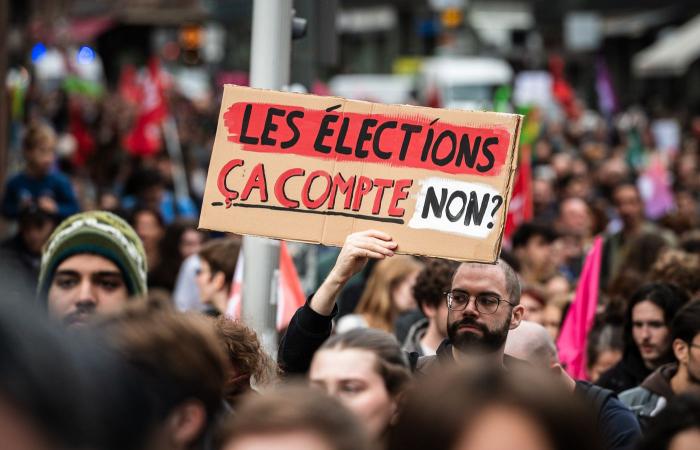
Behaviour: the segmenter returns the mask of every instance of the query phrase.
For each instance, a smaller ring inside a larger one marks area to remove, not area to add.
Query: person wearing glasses
[[[520,283],[514,270],[501,259],[497,264],[463,263],[459,265],[452,280],[451,287],[444,295],[448,307],[447,322],[448,338],[440,344],[436,355],[419,357],[418,353],[410,353],[409,358],[412,370],[421,373],[434,363],[447,363],[454,361],[466,364],[475,360],[489,360],[500,366],[518,365],[518,360],[503,353],[508,331],[519,326],[525,310],[520,303]],[[361,270],[370,258],[381,259],[392,257],[397,249],[397,243],[387,234],[373,229],[348,235],[334,267],[317,291],[295,314],[280,344],[279,363],[287,374],[307,372],[314,354],[331,333],[333,317],[337,314],[336,297],[350,278]]]
[[[619,397],[637,416],[643,429],[649,424],[650,420],[666,407],[666,405],[675,401],[677,396],[684,394],[700,394],[700,301],[696,300],[686,305],[678,311],[671,324],[672,349],[676,362],[663,365],[657,369],[643,381],[641,385],[621,393]]]

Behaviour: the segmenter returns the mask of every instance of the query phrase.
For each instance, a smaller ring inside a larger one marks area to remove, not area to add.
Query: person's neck
[[[434,320],[429,320],[429,324],[425,334],[420,340],[420,344],[424,347],[428,348],[434,351],[436,351],[439,346],[446,336],[442,335],[439,331],[437,326]]]
[[[48,175],[41,170],[36,168],[29,165],[28,164],[25,168],[25,174],[29,177],[35,179],[40,179]]]
[[[691,390],[698,392],[700,392],[700,385],[692,380],[687,371],[687,367],[682,364],[678,364],[678,369],[676,373],[671,378],[670,382],[671,388],[675,395],[679,395],[687,392]]]
[[[151,270],[157,266],[158,266],[160,262],[160,258],[159,249],[157,245],[145,245],[144,248],[146,255],[148,266]]]
[[[219,313],[224,314],[226,311],[229,295],[227,290],[221,290],[216,292],[212,298],[211,303],[214,307]]]
[[[504,367],[504,346],[495,351],[490,353],[466,352],[458,350],[453,344],[452,349],[452,354],[456,362],[460,365],[466,366],[489,363],[496,365],[499,367]]]
[[[641,229],[643,222],[642,218],[641,219],[625,225],[622,230],[624,235],[629,236],[637,234]]]

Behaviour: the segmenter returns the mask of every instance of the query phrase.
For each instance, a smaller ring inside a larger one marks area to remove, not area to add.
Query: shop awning
[[[633,61],[634,74],[639,77],[682,76],[688,68],[700,55],[700,14],[692,19],[669,34],[664,36],[652,45],[636,54]]]

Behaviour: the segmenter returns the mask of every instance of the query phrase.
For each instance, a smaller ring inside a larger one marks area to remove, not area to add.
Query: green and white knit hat
[[[145,253],[141,240],[130,225],[122,219],[111,213],[103,211],[92,211],[74,215],[63,221],[53,233],[47,242],[42,257],[38,286],[39,295],[46,296],[53,278],[56,268],[66,259],[77,254],[85,253],[99,255],[108,259],[118,266],[124,277],[130,296],[139,296],[147,293],[147,266]]]

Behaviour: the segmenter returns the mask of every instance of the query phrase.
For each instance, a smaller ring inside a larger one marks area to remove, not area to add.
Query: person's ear
[[[168,427],[172,442],[175,444],[175,448],[187,448],[198,439],[205,429],[207,417],[206,411],[204,406],[199,400],[187,400],[174,408],[167,420]]]
[[[518,327],[523,318],[525,310],[524,306],[518,303],[513,309],[510,322],[510,330],[514,329]]]
[[[672,343],[672,347],[675,358],[681,363],[687,365],[688,361],[689,346],[686,342],[680,339],[675,339]]]
[[[435,317],[437,313],[437,307],[427,303],[422,303],[424,304],[419,305],[424,315],[429,319],[431,319]]]
[[[404,392],[398,394],[393,397],[391,402],[392,406],[392,412],[391,417],[389,423],[391,425],[395,425],[398,420],[402,407],[404,400]]]
[[[214,285],[217,291],[224,289],[226,285],[225,274],[221,271],[217,271],[216,273],[212,275],[212,282]]]

